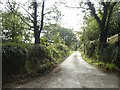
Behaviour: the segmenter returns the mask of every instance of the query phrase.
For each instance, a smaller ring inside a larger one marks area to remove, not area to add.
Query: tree
[[[18,42],[29,41],[32,39],[29,39],[29,33],[27,36],[27,32],[28,33],[26,29],[27,27],[23,21],[22,22],[21,17],[23,17],[19,11],[18,13],[18,8],[20,7],[17,7],[15,2],[10,3],[9,1],[8,4],[9,2],[8,7],[7,5],[8,9],[8,10],[4,12],[2,12],[2,31],[3,37],[4,35],[3,41],[10,40],[8,41]]]
[[[33,28],[34,33],[34,37],[35,39],[34,43],[36,44],[40,44],[40,35],[43,29],[44,23],[44,19],[45,15],[52,13],[51,12],[58,13],[59,12],[57,9],[57,12],[54,11],[56,10],[50,10],[52,11],[45,12],[45,0],[42,0],[41,13],[41,15],[39,15],[38,11],[40,11],[38,8],[38,2],[35,0],[35,1],[31,3],[32,10],[33,10],[32,14],[27,10],[26,9],[22,7],[28,14],[28,16],[31,16],[27,18],[31,21],[26,23],[28,24],[26,25],[29,25],[32,30]],[[32,25],[29,24],[32,23]],[[59,17],[54,17],[57,18]],[[38,19],[39,18],[41,19]]]
[[[48,42],[53,43],[55,42],[62,41],[60,42],[70,47],[71,49],[73,45],[74,46],[77,41],[76,35],[75,35],[71,29],[68,29],[60,26],[56,24],[52,24],[44,27],[45,31],[44,29],[45,35],[43,36],[47,37]]]
[[[118,7],[119,3],[117,3],[117,4],[114,8],[113,15],[112,13],[110,24],[110,28],[108,34],[109,37],[114,35],[120,33],[119,23],[119,19],[120,13],[118,11]]]
[[[39,4],[39,2],[36,1],[38,0],[33,1],[29,1],[25,4],[22,4],[18,2],[13,1],[9,0],[5,2],[7,4],[4,4],[4,8],[8,9],[10,9],[5,7],[8,5],[9,5],[11,9],[15,9],[14,8],[13,2],[14,2],[14,4],[18,7],[20,8],[16,10],[19,12],[20,11],[21,13],[20,14],[16,14],[19,18],[20,16],[20,20],[23,20],[21,21],[25,23],[23,24],[26,24],[28,30],[30,30],[29,32],[34,34],[34,36],[33,36],[35,41],[33,42],[36,44],[40,44],[40,35],[42,31],[44,24],[50,24],[50,20],[52,21],[55,20],[56,24],[58,20],[59,22],[61,14],[57,7],[58,7],[57,4],[58,6],[57,2],[54,3],[56,4],[48,8],[46,7],[45,9],[45,0],[42,0]],[[49,22],[45,22],[48,20]],[[0,3],[2,3],[1,1]],[[25,35],[24,37],[26,37]]]
[[[100,45],[99,43],[100,47],[99,45],[100,50],[103,50],[105,48],[107,41],[107,39],[109,28],[110,19],[115,5],[118,3],[116,2],[104,2],[98,3],[103,7],[102,10],[100,8],[100,13],[102,17],[99,17],[97,13],[96,12],[96,8],[95,10],[94,4],[91,3],[90,0],[88,0],[87,5],[89,6],[89,10],[90,10],[93,17],[94,17],[98,24],[100,31],[100,38],[99,36]]]
[[[86,23],[84,24],[86,24],[83,29],[84,29],[84,30],[81,36],[82,43],[84,44],[84,51],[88,56],[92,56],[92,54],[94,58],[95,57],[99,60],[106,62],[110,62],[110,60],[109,55],[113,53],[110,52],[111,50],[116,51],[117,51],[117,42],[119,41],[115,40],[115,42],[112,46],[112,43],[107,43],[107,37],[109,37],[115,34],[116,34],[120,33],[118,31],[119,28],[117,18],[118,20],[117,13],[119,12],[116,12],[116,6],[117,8],[116,2],[104,2],[99,3],[99,5],[103,8],[95,8],[95,7],[91,2],[87,2],[87,4],[89,8],[91,12],[90,14],[92,15],[87,15],[84,19]],[[98,35],[100,35],[99,38],[99,42],[101,43],[98,43],[97,38],[98,40]],[[110,13],[111,11],[111,7],[112,9],[112,13]],[[96,46],[99,45],[99,48]],[[105,3],[104,7],[103,5]],[[115,53],[116,55],[118,54],[116,53]],[[113,59],[112,57],[111,60]],[[96,27],[97,25],[97,29]],[[106,6],[107,5],[109,6]],[[105,9],[106,8],[108,9]],[[99,10],[96,10],[97,9]]]
[[[89,16],[85,16],[85,19],[84,17],[86,24],[87,25],[83,27],[84,31],[83,30],[82,35],[84,33],[83,37],[84,35],[86,37],[88,41],[98,40],[99,38],[99,30],[98,25],[95,19],[94,18],[94,17]]]
[[[40,34],[43,28],[43,24],[44,16],[44,9],[45,5],[43,4],[45,4],[45,0],[43,0],[42,3],[42,9],[41,14],[41,18],[40,31],[38,27],[39,27],[37,24],[37,2],[35,2],[37,1],[33,2],[34,13],[33,14],[33,20],[34,34],[35,40],[35,44],[40,44]]]
[[[58,8],[54,5],[54,7],[55,7],[57,8],[52,8],[54,9],[50,11],[49,11],[46,13],[44,13],[45,4],[45,0],[42,0],[42,5],[41,18],[40,23],[41,21],[40,26],[40,28],[38,28],[39,26],[37,28],[37,2],[33,2],[34,12],[34,34],[35,40],[35,44],[40,44],[40,36],[41,32],[43,29],[44,21],[44,17],[46,14],[50,14],[51,12],[55,12],[55,10],[57,14],[58,15],[53,18],[57,21],[61,15],[59,11],[56,9]]]

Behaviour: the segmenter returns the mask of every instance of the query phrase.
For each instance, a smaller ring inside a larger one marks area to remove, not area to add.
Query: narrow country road
[[[109,75],[106,74],[100,71],[100,70],[93,66],[85,62],[82,58],[80,53],[76,51],[77,52],[75,52],[71,55],[55,69],[49,74],[46,75],[38,78],[29,82],[16,86],[16,88],[118,88],[118,80],[117,76],[109,74]]]

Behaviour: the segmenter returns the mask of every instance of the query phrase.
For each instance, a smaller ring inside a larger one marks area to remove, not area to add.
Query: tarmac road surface
[[[118,77],[114,75],[110,74],[108,74],[104,73],[97,68],[89,64],[82,59],[81,54],[81,53],[77,51],[72,54],[65,60],[56,68],[53,71],[46,75],[33,80],[26,83],[15,86],[15,88],[118,88]]]

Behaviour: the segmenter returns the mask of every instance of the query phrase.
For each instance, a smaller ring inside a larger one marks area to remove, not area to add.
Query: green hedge
[[[49,53],[47,48],[39,45],[26,44],[25,46],[25,44],[7,43],[3,43],[2,48],[2,65],[3,73],[2,71],[3,77],[3,81],[5,81],[10,78],[13,78],[18,75],[32,75],[32,76],[37,74],[38,72],[42,72],[49,68],[53,66],[53,61],[51,57],[50,58]]]
[[[81,46],[81,51],[82,49],[86,52],[83,52],[90,58],[91,57],[97,60],[97,61],[101,61],[107,63],[112,63],[117,65],[118,67],[118,61],[119,63],[118,58],[118,45],[115,41],[115,43],[108,43],[106,48],[103,50],[102,55],[99,54],[98,43],[98,41],[91,41],[86,44],[84,45],[86,46]]]
[[[19,74],[23,72],[24,72],[24,67],[25,61],[27,58],[27,49],[21,47],[13,46],[3,46],[2,49],[2,62],[3,76],[5,75],[6,77],[6,75]]]
[[[98,41],[97,40],[96,41],[94,40],[94,41],[87,42],[85,45],[81,46],[81,49],[84,50],[84,52],[88,57],[91,57],[95,55],[95,50],[97,46]],[[82,48],[83,48],[83,49]]]
[[[50,46],[47,47],[50,55],[54,60],[55,64],[57,62],[58,63],[61,59],[62,61],[61,57],[62,58],[69,55],[69,50],[67,46],[63,44],[57,43],[55,44],[54,44]]]
[[[34,76],[41,72],[45,72],[48,69],[52,67],[54,67],[55,64],[61,61],[64,56],[68,55],[69,49],[68,51],[68,47],[62,44],[54,44],[50,46],[45,47],[47,46],[37,45],[30,44],[14,43],[9,42],[7,43],[3,43],[2,46],[2,64],[3,74],[2,72],[3,76],[3,83],[9,79],[10,78],[14,78],[15,76],[26,75]]]

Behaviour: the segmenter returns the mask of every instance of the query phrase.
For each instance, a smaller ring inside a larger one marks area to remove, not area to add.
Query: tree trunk
[[[40,44],[40,40],[39,33],[37,25],[37,2],[35,2],[37,1],[33,2],[34,14],[33,13],[34,17],[34,24],[33,22],[34,30],[34,35],[35,39],[34,43],[36,44]]]
[[[41,20],[40,31],[37,25],[37,2],[33,2],[34,10],[34,32],[35,42],[33,43],[37,44],[40,44],[40,36],[41,32],[43,29],[43,25],[44,21],[43,23],[44,19],[44,7],[45,1],[43,0],[42,9],[41,16]]]
[[[107,39],[109,28],[110,17],[111,17],[113,9],[117,2],[112,2],[114,3],[108,2],[101,2],[101,3],[103,6],[103,11],[102,18],[101,20],[99,16],[98,18],[98,13],[97,15],[94,5],[89,1],[91,0],[87,0],[90,2],[87,3],[89,7],[89,9],[90,9],[92,14],[96,20],[98,24],[100,30],[99,43],[99,52],[100,56],[99,54],[99,59],[104,61],[108,60],[106,58],[107,51],[105,50],[107,43]]]
[[[35,33],[35,44],[40,44],[40,38],[38,28],[37,31]]]
[[[15,38],[15,25],[14,21],[13,21],[12,22],[12,41],[15,41],[16,43]],[[15,20],[15,14],[13,10],[12,12],[13,16],[13,20],[14,20]]]
[[[99,40],[100,44],[99,42],[100,46],[100,49],[104,49],[106,47],[107,41],[107,34],[108,30],[105,30],[105,28],[101,26],[100,29],[100,35]]]
[[[104,14],[103,14],[103,17],[101,22],[101,25],[99,25],[100,26],[100,46],[101,46],[101,49],[104,49],[106,47],[106,44],[107,44],[108,31],[109,31],[109,22],[110,22],[110,18],[111,18],[112,12],[115,5],[116,5],[117,2],[114,2],[112,5],[110,5],[110,2],[107,2],[107,4],[104,6]],[[110,5],[110,8],[108,13],[109,4]],[[107,16],[107,14],[109,15]],[[108,17],[108,18],[107,18]]]
[[[45,5],[44,7],[45,3],[45,0],[43,0],[42,8],[41,17],[41,23],[39,33],[39,38],[42,30],[43,30],[44,18],[44,9]]]

